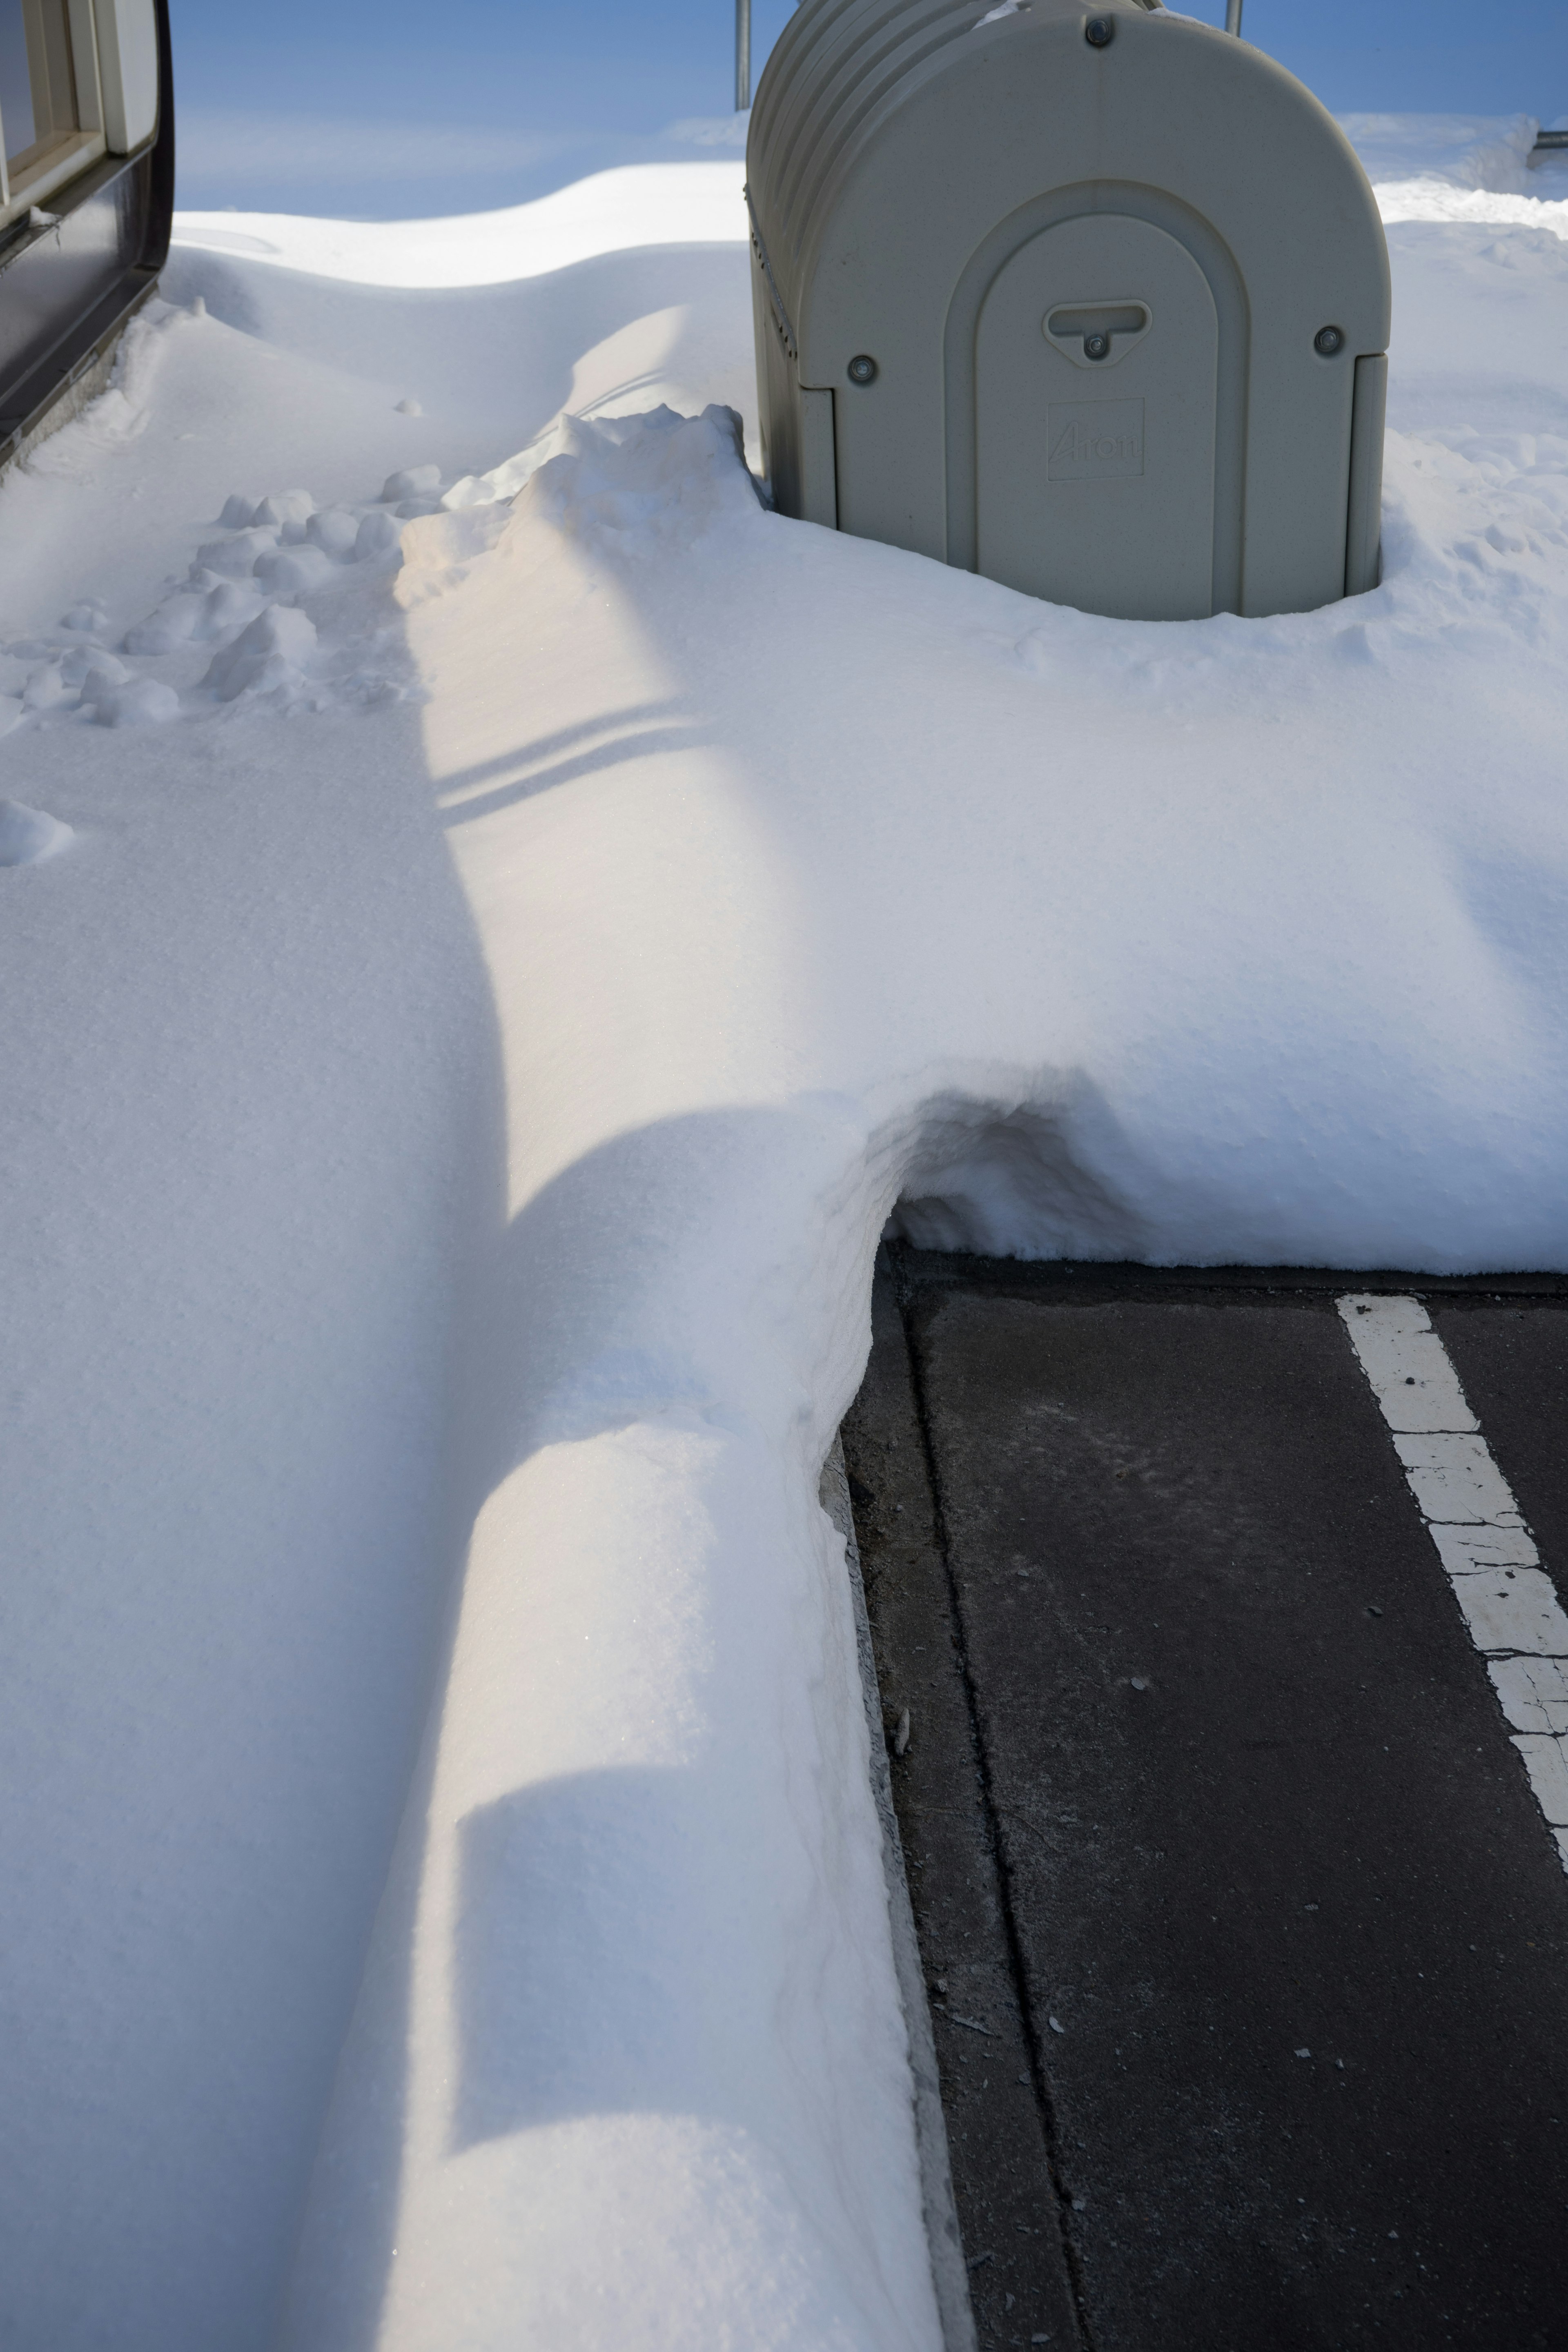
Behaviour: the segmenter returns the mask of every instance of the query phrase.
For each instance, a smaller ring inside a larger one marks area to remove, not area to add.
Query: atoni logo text
[[[1048,478],[1052,481],[1084,481],[1142,476],[1144,469],[1144,402],[1141,399],[1049,404],[1047,420]]]

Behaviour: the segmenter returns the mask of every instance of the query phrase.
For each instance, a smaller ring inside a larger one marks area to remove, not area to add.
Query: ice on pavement
[[[615,175],[480,226],[187,222],[158,309],[132,332],[111,391],[0,485],[0,841],[51,823],[76,846],[0,872],[7,1365],[0,1694],[0,1860],[11,1895],[0,2049],[0,2338],[23,2347],[802,2347],[931,2352],[937,2337],[841,1546],[815,1502],[817,1469],[866,1359],[869,1261],[887,1220],[920,1240],[1034,1254],[1454,1268],[1563,1266],[1568,864],[1560,709],[1568,580],[1568,214],[1549,173],[1521,194],[1512,133],[1383,124],[1395,293],[1383,585],[1315,614],[1163,625],[1104,622],[765,511],[740,454],[754,442],[747,247],[733,163]]]

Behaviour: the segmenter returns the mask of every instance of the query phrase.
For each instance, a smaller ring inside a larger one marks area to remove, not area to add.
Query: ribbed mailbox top
[[[850,171],[881,121],[900,105],[947,51],[966,41],[990,10],[993,0],[803,0],[784,28],[759,87],[748,139],[748,173],[759,207],[765,209],[764,233],[782,284],[798,293],[798,271],[813,221],[831,202],[832,183]]]

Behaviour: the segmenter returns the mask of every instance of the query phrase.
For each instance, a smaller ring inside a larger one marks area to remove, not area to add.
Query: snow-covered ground
[[[889,1215],[918,1238],[1025,1253],[1455,1268],[1568,1265],[1568,838],[1562,681],[1568,646],[1568,173],[1526,168],[1517,125],[1357,123],[1380,182],[1396,280],[1383,586],[1313,615],[1172,625],[1107,623],[763,510],[725,408],[754,421],[744,219],[734,162],[613,173],[512,214],[397,229],[224,215],[192,218],[112,391],[0,486],[0,1077],[6,1356],[0,1650],[0,1867],[9,1892],[0,2079],[0,2339],[28,2351],[777,2346],[929,2352],[937,2338],[841,1545],[816,1504],[818,1466],[865,1361],[870,1256]]]

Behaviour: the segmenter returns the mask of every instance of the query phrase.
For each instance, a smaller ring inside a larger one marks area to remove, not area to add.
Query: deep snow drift
[[[889,1213],[922,1238],[1031,1252],[1456,1267],[1568,1265],[1563,1076],[1568,878],[1560,693],[1568,601],[1568,202],[1475,181],[1504,129],[1403,130],[1423,165],[1385,188],[1396,296],[1383,586],[1315,615],[1173,625],[1106,623],[763,510],[723,407],[751,407],[747,264],[731,164],[622,175],[479,227],[431,224],[401,280],[369,230],[241,219],[194,224],[109,395],[0,487],[1,808],[7,1317],[0,1861],[13,1892],[0,2095],[0,2336],[22,2347],[297,2346],[932,2347],[935,2328],[841,1547],[815,1503],[817,1467],[865,1360],[869,1258]]]

